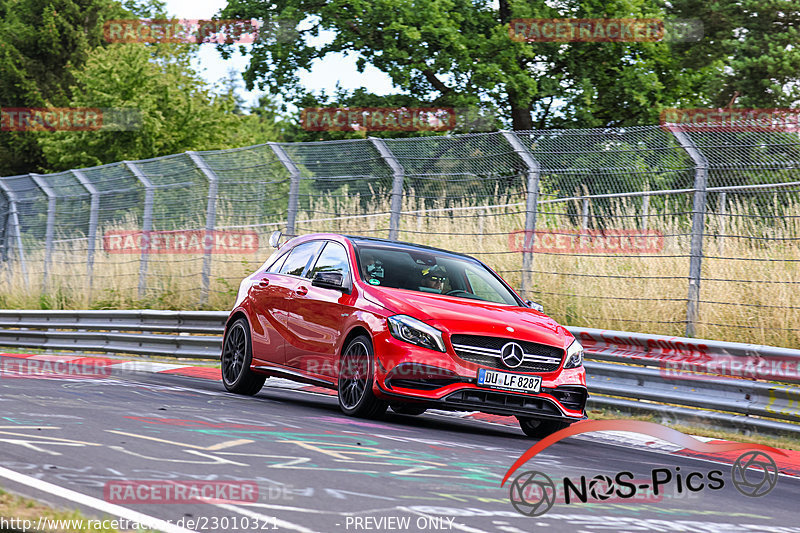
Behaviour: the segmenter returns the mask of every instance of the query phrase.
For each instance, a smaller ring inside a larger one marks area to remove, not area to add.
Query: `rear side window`
[[[347,254],[345,248],[338,243],[332,242],[328,242],[313,268],[309,273],[307,277],[312,279],[317,272],[338,272],[342,274],[344,281],[348,279],[350,269]]]
[[[321,241],[313,241],[301,244],[295,247],[289,252],[288,257],[279,271],[282,274],[297,276],[302,276],[309,263],[316,255],[322,243]]]

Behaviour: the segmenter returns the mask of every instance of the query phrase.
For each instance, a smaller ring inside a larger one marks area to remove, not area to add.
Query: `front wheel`
[[[254,373],[250,368],[252,357],[252,346],[250,338],[249,326],[245,318],[239,318],[229,327],[224,340],[221,358],[221,371],[223,384],[228,391],[238,394],[253,396],[258,393],[265,383],[266,376]]]
[[[375,397],[372,389],[374,380],[373,369],[374,354],[371,341],[366,335],[360,335],[349,342],[343,351],[338,381],[338,397],[341,410],[348,416],[367,418],[374,418],[380,416],[386,411],[388,403]]]
[[[559,420],[543,419],[538,419],[534,418],[517,416],[522,431],[529,437],[540,439],[567,427],[571,424],[571,422]]]

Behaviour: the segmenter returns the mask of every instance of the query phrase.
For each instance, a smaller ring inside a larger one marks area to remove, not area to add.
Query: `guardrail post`
[[[47,293],[48,280],[52,259],[52,253],[54,233],[56,202],[57,197],[52,189],[40,175],[32,173],[29,175],[34,182],[48,198],[48,202],[45,237],[45,254],[43,270],[42,289],[42,293]]]
[[[218,189],[218,178],[216,174],[201,157],[200,155],[192,151],[187,151],[186,153],[201,172],[205,175],[209,182],[207,205],[206,224],[204,240],[204,256],[201,280],[202,285],[201,290],[201,304],[206,304],[208,300],[210,284],[210,279],[216,212],[216,204]]]
[[[286,231],[287,235],[292,236],[296,234],[295,228],[298,205],[300,170],[282,147],[278,143],[270,142],[269,145],[273,152],[290,174],[290,186],[287,210],[287,226]]]
[[[527,168],[527,186],[525,214],[525,235],[523,247],[523,260],[520,292],[525,296],[528,290],[528,277],[532,269],[533,257],[533,248],[535,241],[535,233],[538,203],[540,174],[540,164],[524,146],[514,132],[504,131],[502,135],[520,158]]]
[[[138,289],[138,295],[139,299],[143,299],[146,292],[147,275],[150,247],[150,233],[152,230],[152,218],[154,198],[154,186],[149,178],[133,163],[125,160],[123,163],[129,169],[145,188],[145,200],[143,216],[142,237],[141,243],[142,247],[140,263]]]
[[[0,188],[7,197],[9,204],[8,226],[6,240],[6,244],[9,258],[10,254],[12,232],[16,241],[21,269],[26,287],[29,287],[29,282],[25,256],[21,235],[21,228],[19,219],[18,200],[15,192],[4,182],[2,177],[0,177]],[[10,278],[10,267],[9,269],[9,280]],[[10,229],[13,228],[13,233]]]
[[[91,297],[93,284],[93,269],[96,247],[100,196],[99,192],[89,179],[79,170],[72,170],[70,171],[90,195],[90,206],[87,251],[87,258],[88,300],[91,301]]]
[[[388,238],[391,240],[397,240],[399,236],[400,219],[401,215],[404,179],[405,170],[395,156],[386,145],[383,139],[370,137],[370,141],[379,153],[384,161],[391,170],[393,177],[390,208],[390,225]]]
[[[687,301],[687,315],[686,336],[691,337],[695,336],[699,307],[703,238],[705,224],[707,179],[709,166],[708,160],[700,151],[693,141],[685,132],[677,130],[671,130],[681,146],[691,158],[695,165],[694,196],[693,200],[689,280],[689,285]]]

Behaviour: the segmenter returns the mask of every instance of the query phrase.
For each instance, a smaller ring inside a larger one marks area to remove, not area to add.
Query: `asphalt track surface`
[[[112,375],[93,379],[66,379],[62,377],[0,376],[0,487],[65,509],[79,508],[87,517],[110,517],[95,504],[111,501],[126,509],[198,531],[276,531],[299,532],[390,531],[528,532],[532,531],[581,532],[638,531],[669,532],[728,532],[751,531],[800,532],[800,478],[781,475],[773,491],[762,497],[745,497],[732,486],[730,464],[669,454],[614,441],[597,433],[569,438],[545,450],[519,471],[538,470],[556,481],[629,471],[639,480],[650,481],[652,468],[665,468],[677,473],[722,471],[723,489],[678,494],[674,482],[665,487],[661,498],[558,503],[544,515],[532,518],[518,513],[509,501],[510,484],[499,485],[512,463],[534,443],[517,428],[435,413],[414,417],[389,413],[380,420],[352,419],[340,413],[335,396],[267,386],[255,397],[239,397],[226,392],[220,382],[178,375],[116,371]],[[164,482],[236,482],[241,491],[257,485],[256,497],[166,504],[156,492],[149,492],[152,501],[120,501],[110,498],[110,488],[132,480],[146,487],[164,486]],[[52,486],[73,492],[53,494]],[[91,497],[76,503],[75,494]],[[23,475],[12,480],[9,472]]]

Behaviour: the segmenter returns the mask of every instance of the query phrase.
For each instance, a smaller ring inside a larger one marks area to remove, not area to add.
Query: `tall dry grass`
[[[56,243],[47,288],[43,287],[44,250],[27,248],[27,283],[17,260],[10,262],[0,274],[0,305],[5,308],[79,309],[94,308],[230,309],[241,279],[258,268],[271,253],[266,240],[275,226],[260,226],[260,252],[246,255],[213,255],[208,301],[201,301],[202,255],[150,254],[148,259],[145,295],[138,295],[141,256],[106,253],[98,239],[91,283],[87,271],[87,239],[65,240]],[[726,217],[709,215],[703,250],[699,337],[800,348],[800,305],[796,296],[800,285],[800,204],[780,207],[785,217],[768,220],[753,216],[748,203],[732,204]],[[688,215],[654,216],[648,217],[648,228],[664,234],[664,248],[657,254],[598,254],[593,256],[534,253],[527,296],[545,305],[545,311],[563,324],[683,336],[686,325],[690,241]],[[524,208],[518,205],[495,208],[450,203],[445,211],[429,211],[445,207],[406,198],[399,239],[471,254],[483,260],[517,288],[521,284],[522,253],[509,250],[509,234],[524,227]],[[363,217],[386,208],[385,198],[373,205],[362,203],[359,198],[324,197],[313,199],[309,209],[298,214],[297,233],[324,231],[385,237],[389,227],[389,213]],[[640,229],[642,220],[634,203],[620,200],[603,220],[606,228]],[[548,204],[537,220],[537,228],[576,230],[579,222],[566,214],[566,204]],[[138,221],[129,218],[101,230],[138,230]],[[203,228],[199,220],[192,229]],[[332,218],[331,213],[348,214]],[[412,213],[425,208],[427,213]]]

